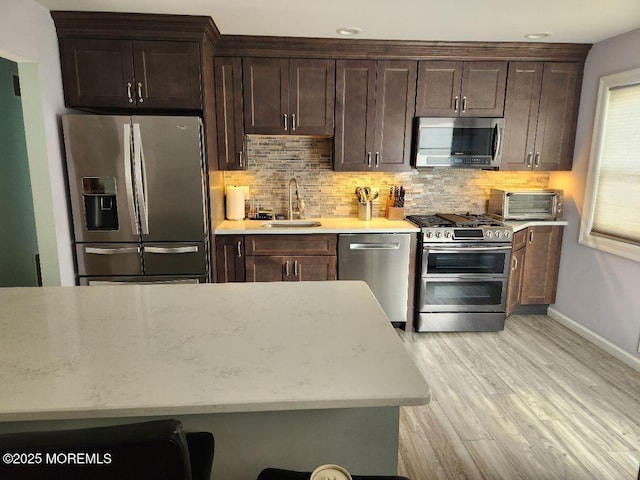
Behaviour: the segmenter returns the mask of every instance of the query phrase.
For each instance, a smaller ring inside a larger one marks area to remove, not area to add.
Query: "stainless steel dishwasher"
[[[406,322],[411,320],[413,312],[413,302],[414,276],[413,263],[411,255],[415,255],[416,238],[414,234],[404,233],[383,234],[339,234],[338,239],[338,280],[362,280],[366,282],[394,326],[404,327]]]

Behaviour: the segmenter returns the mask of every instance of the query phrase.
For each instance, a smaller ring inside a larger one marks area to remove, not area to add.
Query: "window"
[[[595,248],[628,258],[640,261],[640,68],[600,78],[593,139],[585,199],[585,203],[580,234],[580,243]]]

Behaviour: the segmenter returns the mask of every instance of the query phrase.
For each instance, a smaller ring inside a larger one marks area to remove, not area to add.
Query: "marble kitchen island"
[[[187,431],[204,430],[213,432],[216,442],[212,479],[253,480],[264,466],[310,470],[323,463],[337,463],[358,474],[394,475],[397,464],[399,406],[427,403],[431,391],[365,283],[340,281],[244,284],[148,285],[0,289],[0,432],[71,428],[132,422],[171,417],[182,421]]]

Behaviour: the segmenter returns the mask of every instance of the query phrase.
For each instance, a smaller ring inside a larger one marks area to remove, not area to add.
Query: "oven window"
[[[427,281],[423,284],[423,301],[425,306],[433,305],[442,306],[453,306],[451,307],[464,306],[493,305],[498,306],[502,305],[503,297],[503,281],[497,280],[495,281],[463,281],[449,282]]]
[[[426,270],[423,268],[423,275],[440,274],[440,275],[457,274],[503,274],[505,271],[506,257],[509,252],[462,252],[458,251],[449,253],[441,252],[428,251],[426,255]]]

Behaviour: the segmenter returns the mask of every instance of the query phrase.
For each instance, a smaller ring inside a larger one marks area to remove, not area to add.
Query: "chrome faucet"
[[[291,178],[289,182],[288,189],[288,220],[294,220],[293,202],[292,185],[295,185],[295,194],[297,202],[301,201],[300,200],[297,182],[295,178]]]

